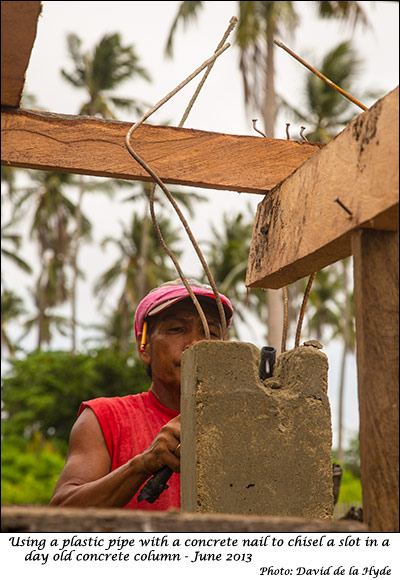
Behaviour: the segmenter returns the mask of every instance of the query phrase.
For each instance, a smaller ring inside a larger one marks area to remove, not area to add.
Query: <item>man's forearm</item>
[[[144,471],[141,455],[135,457],[122,466],[95,481],[83,482],[69,480],[64,483],[60,479],[49,505],[58,506],[81,507],[124,507],[132,498],[137,492],[142,485],[152,474]]]

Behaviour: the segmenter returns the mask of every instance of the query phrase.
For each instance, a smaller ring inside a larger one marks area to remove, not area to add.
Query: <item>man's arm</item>
[[[125,464],[111,472],[111,459],[98,421],[94,413],[90,408],[86,408],[79,417],[71,430],[69,450],[65,466],[57,483],[50,505],[74,506],[85,507],[91,506],[104,507],[122,507],[126,505],[149,477],[164,465],[168,465],[174,472],[179,472],[179,459],[173,453],[180,440],[180,415],[164,426],[147,450],[131,459]]]

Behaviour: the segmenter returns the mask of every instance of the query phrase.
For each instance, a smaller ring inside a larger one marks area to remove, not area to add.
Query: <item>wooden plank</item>
[[[46,532],[80,533],[85,532],[135,532],[140,533],[147,532],[193,533],[216,532],[232,533],[297,532],[327,532],[358,533],[369,531],[363,523],[350,520],[336,521],[270,517],[244,516],[213,514],[203,514],[181,513],[176,511],[164,512],[135,511],[119,509],[65,508],[30,506],[2,506],[1,532],[14,533],[27,532],[31,533]]]
[[[398,230],[398,87],[360,115],[323,149],[317,153],[270,193],[259,205],[254,227],[246,281],[246,285],[251,287],[280,288],[351,254],[351,236],[353,231],[361,226],[377,229]],[[333,200],[338,197],[353,214],[352,220],[341,206]]]
[[[25,79],[25,75],[36,35],[38,18],[42,8],[42,3],[38,1],[1,1],[1,105],[16,107],[20,105]]]
[[[364,520],[373,532],[399,532],[399,429],[398,425],[399,411],[399,285],[399,233],[363,230],[353,234],[354,276],[354,293],[357,347],[358,382],[360,422],[360,454]]]
[[[320,148],[320,144],[312,144],[250,136],[239,136],[172,127],[156,126],[144,124],[133,134],[132,147],[165,182],[199,187],[257,193],[265,193],[294,171]],[[140,165],[134,160],[125,147],[125,138],[131,123],[97,119],[92,117],[79,117],[24,110],[3,110],[2,115],[2,164],[13,166],[127,179],[151,181],[150,177]]]

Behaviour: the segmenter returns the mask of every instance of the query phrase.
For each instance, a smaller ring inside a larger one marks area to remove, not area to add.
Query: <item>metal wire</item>
[[[225,314],[220,297],[210,270],[185,218],[175,200],[159,177],[155,173],[133,149],[130,143],[131,138],[135,130],[153,113],[171,98],[189,82],[203,70],[213,64],[217,57],[225,51],[231,45],[228,43],[215,51],[214,55],[207,60],[173,90],[142,116],[142,118],[131,127],[126,136],[125,142],[128,151],[132,156],[154,180],[159,186],[165,194],[175,210],[188,235],[191,242],[198,256],[212,288],[214,293],[221,322],[223,340],[227,340],[227,327]],[[166,245],[156,219],[153,206],[154,202],[154,189],[150,195],[150,209],[154,226],[163,248],[173,261],[180,277],[194,303],[202,322],[206,339],[210,340],[210,334],[207,321],[203,311],[197,299],[189,285],[182,271],[176,258],[171,250]],[[231,20],[230,30],[232,25]]]
[[[340,87],[334,83],[304,60],[285,45],[280,41],[274,39],[274,43],[296,59],[299,62],[326,83],[345,97],[365,111],[369,109],[368,108]]]
[[[307,284],[302,303],[297,327],[296,331],[295,344],[295,348],[299,346],[302,325],[305,313],[305,310],[307,303],[312,284],[316,275],[316,271],[310,275],[310,276]]]

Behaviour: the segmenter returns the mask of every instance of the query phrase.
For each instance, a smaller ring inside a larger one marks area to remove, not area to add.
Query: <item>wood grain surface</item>
[[[229,514],[200,514],[184,513],[176,511],[161,512],[136,511],[119,509],[65,508],[30,506],[2,506],[1,531],[9,533],[27,532],[31,533],[44,532],[109,532],[178,532],[192,533],[215,532],[235,533],[270,532],[328,532],[357,533],[369,531],[364,524],[351,520],[336,521],[318,520],[310,520],[298,518],[261,517],[253,516],[237,516]]]
[[[352,246],[354,259],[354,299],[356,324],[358,383],[360,422],[360,454],[364,520],[373,532],[399,532],[399,253],[399,232],[387,232],[368,230],[363,230],[354,233]]]
[[[1,104],[6,106],[19,107],[25,80],[25,76],[36,34],[38,18],[42,8],[42,3],[38,1],[1,1]]]
[[[251,287],[280,288],[351,254],[351,234],[359,227],[388,230],[398,230],[398,87],[355,119],[332,141],[265,197],[258,207],[249,258],[246,285]],[[352,218],[336,201],[336,197],[352,212]]]
[[[131,142],[133,148],[164,182],[205,188],[264,194],[283,180],[320,149],[321,145],[253,136],[232,135],[189,129],[143,124],[134,133]],[[130,155],[125,145],[125,136],[131,127],[130,123],[98,119],[93,117],[79,117],[38,111],[2,109],[2,140],[1,159],[3,165],[134,180],[151,181],[151,177]]]

